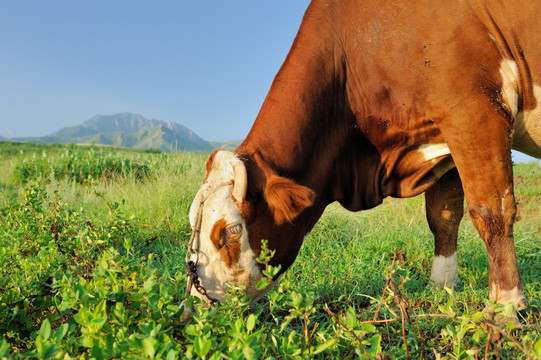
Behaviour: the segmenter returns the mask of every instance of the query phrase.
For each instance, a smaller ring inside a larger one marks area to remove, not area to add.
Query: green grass
[[[0,352],[0,358],[200,358],[204,359],[271,358],[385,358],[427,358],[473,359],[494,356],[512,359],[541,357],[541,168],[537,163],[515,165],[519,220],[515,226],[516,249],[529,307],[520,313],[524,327],[519,329],[487,319],[481,311],[487,305],[500,314],[509,310],[489,303],[487,260],[483,243],[467,217],[462,221],[458,248],[460,284],[455,290],[427,289],[434,244],[424,216],[424,197],[403,200],[386,199],[383,205],[369,211],[350,213],[332,203],[306,240],[297,259],[276,288],[252,307],[239,291],[233,291],[227,303],[210,309],[199,306],[195,317],[182,322],[178,306],[186,285],[184,256],[190,235],[188,208],[204,174],[206,154],[165,154],[96,147],[0,143]],[[120,171],[111,171],[104,163],[104,158],[113,164],[131,164]],[[409,321],[401,319],[399,300],[411,316]],[[69,164],[80,171],[59,171]],[[17,173],[23,167],[42,170]],[[144,167],[144,177],[137,172]]]

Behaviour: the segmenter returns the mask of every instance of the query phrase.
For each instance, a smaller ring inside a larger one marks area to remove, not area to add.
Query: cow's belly
[[[513,149],[514,149],[532,156],[539,158],[541,158],[541,87],[535,84],[534,89],[534,93],[537,104],[536,108],[519,112],[516,116],[514,125],[513,140]]]

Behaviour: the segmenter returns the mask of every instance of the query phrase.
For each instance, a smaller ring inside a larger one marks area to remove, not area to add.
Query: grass
[[[472,359],[493,357],[531,359],[541,356],[541,222],[541,167],[536,163],[515,165],[519,220],[515,226],[516,249],[529,307],[521,312],[523,328],[491,321],[481,310],[486,306],[501,314],[510,309],[488,303],[488,278],[486,250],[467,216],[463,221],[459,237],[459,286],[453,291],[427,288],[433,251],[432,237],[424,216],[424,197],[403,200],[386,199],[383,205],[369,211],[350,213],[332,203],[306,240],[297,259],[276,288],[252,307],[239,289],[233,289],[227,303],[210,309],[198,305],[195,317],[182,322],[178,306],[186,285],[184,256],[190,233],[188,214],[190,203],[204,175],[205,154],[162,154],[110,148],[0,143],[0,287],[0,358],[188,358],[214,359],[260,358],[426,358]],[[110,171],[103,160],[132,166],[121,171]],[[73,167],[85,165],[88,171],[58,171],[70,161]],[[17,172],[20,167],[29,165],[42,171]],[[404,319],[402,310],[407,309],[409,320]],[[146,169],[143,177],[136,170]]]

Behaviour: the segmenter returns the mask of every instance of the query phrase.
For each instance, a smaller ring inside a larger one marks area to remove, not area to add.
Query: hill
[[[243,140],[232,140],[234,141],[222,142],[211,141],[210,144],[214,149],[221,149],[233,151],[234,150],[241,144]]]
[[[59,143],[96,144],[125,147],[144,148],[156,148],[166,152],[183,151],[211,151],[214,147],[209,142],[201,138],[191,130],[177,123],[153,119],[149,120],[138,114],[126,113],[111,115],[97,115],[77,126],[63,128],[47,136],[27,140],[43,143]]]

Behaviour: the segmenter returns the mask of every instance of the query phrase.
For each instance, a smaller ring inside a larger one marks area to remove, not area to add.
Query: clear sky
[[[139,114],[147,118],[181,123],[207,140],[224,141],[244,138],[250,129],[273,79],[290,47],[309,1],[305,0],[236,0],[232,1],[142,0],[18,0],[1,2],[0,11],[0,137],[44,136],[66,126],[77,125],[97,114],[109,115],[125,111]]]
[[[147,118],[180,123],[210,142],[243,139],[250,129],[273,79],[289,50],[309,0],[236,0],[232,1],[142,0],[5,0],[0,7],[0,136],[9,137],[44,136],[64,127],[77,125],[97,114],[109,115],[121,112],[137,113]],[[515,155],[515,162],[529,158]]]

